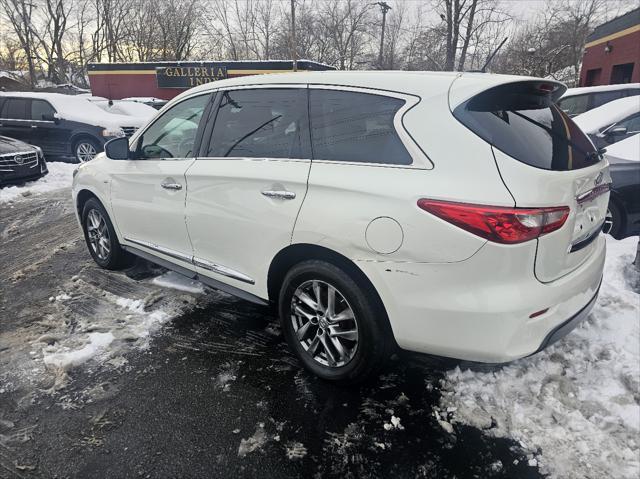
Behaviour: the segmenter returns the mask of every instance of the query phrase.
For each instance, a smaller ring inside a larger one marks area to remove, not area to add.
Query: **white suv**
[[[606,214],[610,179],[607,164],[573,122],[553,102],[566,90],[562,84],[541,79],[468,73],[380,72],[309,72],[229,79],[191,89],[172,100],[144,130],[107,143],[106,153],[79,167],[73,183],[73,198],[91,255],[99,265],[110,270],[124,266],[132,253],[255,303],[277,305],[286,339],[307,369],[331,381],[360,379],[374,372],[394,348],[484,362],[503,362],[530,355],[566,334],[587,315],[597,296],[605,255],[605,240],[600,234]]]

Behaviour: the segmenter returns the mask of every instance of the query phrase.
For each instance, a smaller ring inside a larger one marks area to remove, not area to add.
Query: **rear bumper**
[[[374,284],[386,308],[396,341],[401,348],[412,351],[472,361],[492,363],[506,362],[533,354],[561,338],[580,323],[588,314],[596,298],[602,277],[605,255],[605,239],[601,234],[595,241],[593,252],[577,269],[555,281],[543,284],[535,278],[533,269],[536,253],[536,242],[507,246],[488,243],[469,259],[458,263],[401,263],[362,261],[356,262]],[[531,318],[532,314],[549,308],[546,312]]]
[[[583,321],[587,318],[589,314],[595,305],[598,297],[599,287],[598,290],[589,303],[572,317],[552,330],[545,338],[538,349],[532,354],[535,354],[550,346],[563,338],[579,325]]]

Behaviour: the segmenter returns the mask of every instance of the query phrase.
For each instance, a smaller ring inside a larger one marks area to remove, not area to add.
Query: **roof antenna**
[[[482,73],[486,73],[486,69],[493,59],[494,57],[504,44],[507,41],[508,37],[505,37],[495,50],[492,52],[483,66],[480,70]]]

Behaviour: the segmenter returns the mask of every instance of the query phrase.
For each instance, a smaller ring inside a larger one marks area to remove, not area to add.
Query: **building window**
[[[598,69],[591,69],[587,71],[586,78],[586,85],[584,86],[592,86],[599,85],[600,83],[601,74],[602,70],[601,68],[596,68]]]
[[[634,66],[634,62],[625,64],[614,65],[612,69],[610,84],[616,84],[631,83],[632,75]]]

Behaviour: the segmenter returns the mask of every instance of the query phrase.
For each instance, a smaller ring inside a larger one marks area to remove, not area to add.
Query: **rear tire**
[[[385,312],[380,310],[373,294],[345,271],[333,264],[317,260],[309,260],[296,265],[286,274],[279,296],[279,312],[283,330],[290,348],[298,357],[306,369],[325,380],[347,383],[361,382],[377,373],[387,357],[391,340],[385,326],[387,320]]]
[[[609,234],[616,239],[621,239],[621,235],[623,231],[624,225],[624,219],[620,209],[617,205],[614,200],[610,200],[608,207],[607,217],[610,222],[611,220],[611,227],[609,231]]]
[[[112,270],[118,270],[124,268],[132,263],[132,256],[123,250],[119,242],[113,225],[106,211],[101,203],[95,198],[91,198],[84,205],[81,217],[83,230],[86,243],[90,253],[95,262],[102,268]]]

